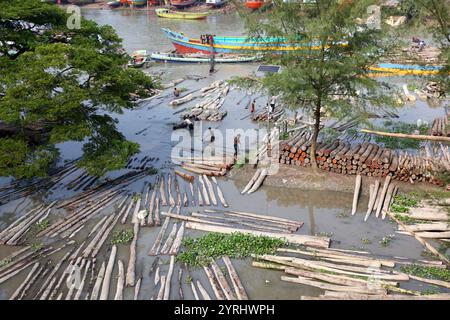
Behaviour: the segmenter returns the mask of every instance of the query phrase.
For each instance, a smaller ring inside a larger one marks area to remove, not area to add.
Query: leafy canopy
[[[54,145],[68,141],[84,142],[82,157],[78,164],[86,168],[90,174],[101,175],[110,170],[122,168],[128,157],[139,150],[139,145],[129,141],[116,129],[116,122],[110,114],[122,112],[122,108],[131,108],[132,93],[146,94],[157,85],[152,79],[140,71],[124,68],[128,58],[121,46],[121,40],[111,26],[99,26],[94,22],[82,19],[80,29],[69,29],[66,25],[69,15],[57,6],[36,0],[0,0],[0,117],[0,175],[27,178],[35,176],[45,176],[58,157],[60,152]]]

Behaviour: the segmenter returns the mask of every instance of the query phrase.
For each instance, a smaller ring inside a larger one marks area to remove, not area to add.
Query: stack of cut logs
[[[217,158],[203,159],[198,158],[194,159],[183,159],[181,166],[184,169],[191,172],[199,174],[204,174],[210,176],[224,176],[234,163],[232,162],[227,162],[225,158],[221,159]]]
[[[202,93],[203,100],[195,105],[195,107],[191,109],[184,113],[182,117],[185,119],[194,117],[197,120],[216,121],[220,121],[227,115],[227,111],[218,111],[224,103],[225,99],[228,94],[230,87],[227,82],[221,80],[214,82],[209,86],[199,89]]]
[[[389,175],[394,179],[411,183],[424,181],[442,186],[443,182],[436,177],[436,173],[442,172],[446,170],[445,166],[441,162],[439,158],[427,158],[419,156],[414,156],[407,153],[403,154],[398,154],[393,150],[381,147],[375,144],[367,142],[360,144],[352,145],[339,139],[332,142],[318,142],[316,149],[316,161],[320,169],[336,173],[349,174],[358,174],[377,177],[383,177]],[[311,135],[306,132],[301,132],[287,141],[283,142],[280,147],[280,163],[306,167],[311,165],[310,153],[311,141]]]
[[[431,134],[434,136],[450,136],[450,130],[446,130],[449,125],[449,121],[448,117],[443,117],[441,118],[435,118],[431,129]]]
[[[267,121],[268,119],[268,117],[270,117],[269,120],[274,122],[278,120],[284,113],[284,108],[281,106],[277,106],[274,110],[274,112],[269,115],[266,109],[264,109],[261,111],[252,115],[251,118],[254,121]]]

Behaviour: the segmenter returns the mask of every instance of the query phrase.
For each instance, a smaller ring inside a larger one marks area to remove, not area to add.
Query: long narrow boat
[[[433,75],[439,73],[443,66],[431,66],[411,65],[403,64],[385,63],[381,63],[377,65],[369,68],[371,70],[377,72],[386,73],[390,73],[400,75]]]
[[[184,8],[190,6],[191,6],[197,2],[199,0],[171,0],[170,3],[173,6],[177,8]]]
[[[212,45],[210,39],[210,35],[203,35],[196,39],[188,37],[181,33],[173,31],[167,28],[163,28],[161,29],[173,44],[178,53],[186,54],[187,53],[203,53],[210,54],[212,49],[216,55],[216,53],[253,53],[262,51],[281,52],[290,51],[292,50],[319,49],[318,43],[307,43],[303,42],[299,39],[298,43],[291,43],[282,38],[265,38],[249,39],[246,37],[219,37],[212,34]]]
[[[165,8],[157,8],[159,9],[155,9],[155,11],[158,17],[174,19],[192,19],[190,20],[204,19],[211,13],[207,12],[181,12],[175,11]]]
[[[166,62],[191,63],[210,63],[210,58],[206,55],[202,55],[192,56],[169,53],[161,53],[157,52],[149,55],[152,60]],[[225,56],[221,57],[219,56],[214,58],[215,63],[242,63],[255,62],[260,58],[257,56]]]

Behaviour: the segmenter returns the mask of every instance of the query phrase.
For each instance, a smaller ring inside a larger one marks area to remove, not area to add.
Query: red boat
[[[264,1],[262,0],[247,0],[245,4],[246,7],[253,10],[259,9],[264,3]]]
[[[197,2],[199,0],[171,0],[170,2],[171,6],[173,6],[177,8],[183,8],[191,6]]]

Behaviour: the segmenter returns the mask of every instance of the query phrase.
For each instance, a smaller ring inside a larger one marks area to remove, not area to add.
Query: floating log
[[[101,287],[104,277],[106,269],[106,265],[105,262],[103,262],[97,275],[95,283],[92,291],[90,300],[97,300]]]
[[[148,253],[148,255],[154,256],[158,254],[161,244],[162,239],[168,226],[170,219],[170,217],[166,217],[166,218],[154,243],[154,244]]]
[[[260,174],[257,179],[253,185],[247,193],[250,194],[254,192],[260,187],[268,173],[267,169],[262,169]]]
[[[204,266],[204,270],[210,283],[217,300],[225,300],[225,296],[213,273],[208,267]]]
[[[178,170],[175,170],[175,174],[176,174],[181,177],[185,180],[189,182],[193,182],[195,178],[195,177],[186,173],[182,172]]]
[[[169,268],[165,283],[164,294],[164,300],[169,300],[170,295],[171,283],[170,285],[173,272],[174,265],[175,259],[173,255],[172,257],[171,255]]]
[[[217,193],[219,198],[221,202],[223,207],[228,207],[228,205],[225,199],[222,191],[215,177],[213,175],[212,179],[215,184],[217,189]]]
[[[123,263],[119,258],[118,263],[118,277],[116,289],[116,293],[114,299],[115,300],[123,300],[123,292],[125,279],[124,278],[124,268]]]
[[[352,214],[353,216],[356,212],[357,208],[358,198],[360,190],[361,184],[361,179],[362,181],[361,175],[357,175],[355,184],[355,188],[353,200],[352,207]]]
[[[233,292],[226,279],[223,273],[220,269],[220,268],[215,261],[212,261],[211,265],[211,269],[212,269],[215,276],[227,300],[235,300],[235,298],[233,294]]]
[[[437,141],[450,143],[450,137],[438,136],[422,135],[404,134],[400,133],[396,133],[382,132],[363,129],[359,130],[364,133],[375,134],[375,135],[391,137],[402,138],[414,139],[421,140]]]
[[[378,218],[383,206],[388,188],[389,184],[391,180],[391,176],[386,176],[382,191],[381,190],[381,194],[377,204],[376,211],[376,217]]]
[[[242,283],[234,267],[231,262],[230,258],[228,256],[224,256],[222,259],[227,268],[234,290],[235,293],[238,300],[248,300],[248,296]]]
[[[101,290],[100,296],[99,300],[107,300],[110,288],[110,284],[113,268],[115,263],[115,259],[117,250],[117,246],[113,244],[111,251],[107,266],[106,267],[105,274],[102,285]]]
[[[126,285],[129,286],[134,286],[135,284],[135,277],[136,277],[135,273],[137,254],[137,243],[139,232],[139,223],[135,223],[134,226],[134,234],[133,239],[130,245],[130,252],[127,270],[126,277]]]
[[[211,300],[211,297],[210,296],[206,290],[200,282],[200,281],[197,280],[197,286],[199,290],[201,295],[202,295],[203,300]]]

